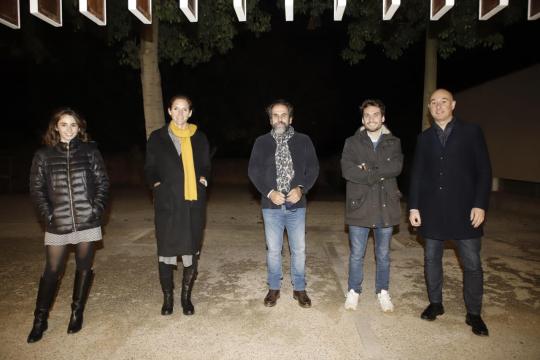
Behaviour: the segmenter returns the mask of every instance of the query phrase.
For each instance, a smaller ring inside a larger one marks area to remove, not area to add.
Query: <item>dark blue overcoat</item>
[[[481,237],[483,233],[482,226],[476,229],[471,225],[470,214],[473,207],[481,208],[487,211],[491,186],[491,166],[487,148],[481,128],[477,124],[465,123],[454,117],[455,124],[444,148],[439,140],[434,126],[421,133],[418,137],[411,177],[409,197],[409,209],[419,209],[422,223],[419,232],[425,238],[444,240],[452,239],[456,240]]]

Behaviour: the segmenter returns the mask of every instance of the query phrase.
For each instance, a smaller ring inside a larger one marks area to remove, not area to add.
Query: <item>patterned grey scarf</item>
[[[275,140],[277,145],[275,155],[275,159],[277,174],[277,190],[285,194],[290,191],[290,183],[294,176],[294,171],[292,159],[288,144],[288,140],[291,139],[294,134],[294,130],[292,126],[289,126],[287,130],[282,134],[276,134],[272,128],[271,135]]]

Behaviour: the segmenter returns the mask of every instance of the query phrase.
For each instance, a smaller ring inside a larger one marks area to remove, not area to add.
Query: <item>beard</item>
[[[282,122],[278,122],[274,124],[273,123],[272,127],[275,133],[279,135],[283,134],[284,133],[288,130],[289,126],[290,125]]]
[[[365,129],[369,132],[377,132],[382,128],[383,124],[381,123],[379,124],[370,124],[368,125],[364,124]]]

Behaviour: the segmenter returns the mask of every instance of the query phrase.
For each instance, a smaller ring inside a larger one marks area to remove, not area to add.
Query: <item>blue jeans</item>
[[[363,279],[363,264],[370,228],[350,225],[349,230],[350,247],[349,268],[348,290],[352,289],[359,294],[362,289],[361,287]],[[390,265],[390,243],[393,231],[393,227],[373,228],[374,236],[376,263],[376,277],[375,281],[376,293],[378,293],[382,290],[388,290],[389,285]]]
[[[455,240],[454,243],[457,248],[463,269],[463,294],[467,312],[476,315],[480,315],[481,311],[483,294],[483,272],[480,255],[481,245],[481,238],[473,238],[471,239]],[[444,241],[425,238],[425,243],[424,266],[428,295],[430,303],[442,303],[443,299],[442,296],[443,274],[442,262],[444,247]]]
[[[283,206],[279,209],[262,209],[265,229],[265,233],[267,249],[267,280],[270,289],[275,290],[280,289],[282,274],[282,254],[284,230],[287,230],[291,259],[291,278],[294,290],[299,291],[305,290],[305,218],[306,208],[301,208],[289,210]]]

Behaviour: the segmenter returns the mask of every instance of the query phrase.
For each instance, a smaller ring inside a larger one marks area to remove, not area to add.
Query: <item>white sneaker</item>
[[[394,308],[393,304],[392,304],[390,295],[389,294],[386,290],[381,290],[381,292],[377,295],[379,303],[383,312],[393,312]]]
[[[356,310],[357,308],[358,301],[359,297],[359,294],[357,293],[352,289],[347,293],[346,298],[345,305],[345,309]]]

